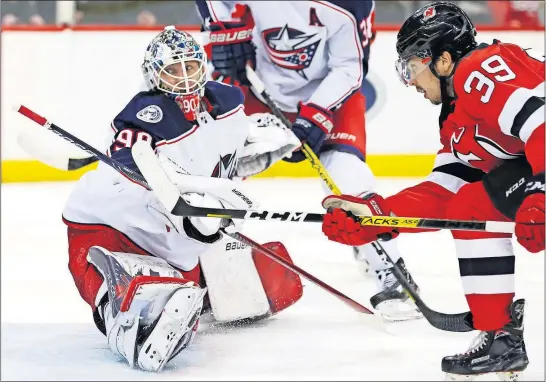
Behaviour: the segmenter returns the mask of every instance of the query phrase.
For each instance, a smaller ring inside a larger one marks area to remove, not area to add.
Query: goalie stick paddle
[[[470,312],[466,312],[454,314],[448,314],[435,311],[429,308],[411,286],[397,264],[392,261],[380,243],[376,241],[373,245],[385,254],[392,266],[394,276],[401,285],[408,296],[416,305],[430,324],[434,327],[445,331],[462,332],[474,330],[467,322]],[[492,232],[496,230],[506,231],[512,233],[514,229],[514,223],[496,222],[467,222],[433,219],[398,218],[403,220],[392,220],[389,225],[404,227],[408,224],[421,228],[429,228],[442,226],[446,229],[474,229]],[[247,65],[246,70],[247,77],[253,87],[264,99],[274,115],[282,121],[287,127],[291,128],[290,122],[269,95],[263,83],[251,67]],[[338,195],[342,193],[324,167],[320,160],[305,142],[302,147],[303,153],[317,171],[319,175],[325,182],[334,195]],[[368,220],[374,220],[374,216],[361,219],[361,225],[370,225]]]
[[[90,145],[64,130],[28,108],[21,105],[13,109],[17,112],[58,135],[107,164],[133,182],[138,184],[152,191],[151,187],[143,176],[102,153]],[[372,311],[304,270],[280,257],[274,252],[255,242],[249,238],[239,233],[227,232],[224,228],[221,232],[231,237],[248,245],[293,272],[301,276],[336,297],[356,311],[367,314],[374,315]],[[183,199],[178,197],[178,193],[175,186],[169,181],[159,164],[155,154],[149,145],[140,140],[133,148],[133,155],[135,160],[140,169],[139,160],[145,161],[146,155],[153,154],[153,160],[150,160],[153,169],[158,169],[152,165],[159,166],[158,174],[166,177],[161,180],[163,181],[167,180],[168,185],[157,184],[157,189],[153,190],[161,201],[163,196],[168,198],[164,201],[168,203],[175,199],[172,194],[173,188],[176,193],[176,199]],[[148,168],[146,163],[142,166]]]

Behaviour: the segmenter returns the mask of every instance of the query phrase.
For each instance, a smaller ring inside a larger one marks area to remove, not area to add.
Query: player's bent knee
[[[283,310],[297,302],[302,297],[303,291],[302,283],[299,276],[258,251],[254,250],[252,252],[254,261],[270,306],[271,312],[273,314]],[[280,242],[271,242],[263,244],[263,246],[273,251],[280,257],[292,263],[292,260],[285,246]]]

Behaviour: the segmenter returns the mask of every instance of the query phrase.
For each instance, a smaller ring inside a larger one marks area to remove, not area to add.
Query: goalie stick
[[[195,207],[188,204],[177,194],[169,200],[169,204],[165,206],[173,215],[181,216],[200,217],[270,221],[279,221],[299,223],[304,222],[321,223],[324,217],[322,213],[284,211],[252,210],[220,209],[215,208]],[[484,221],[467,221],[457,220],[413,218],[390,216],[365,216],[361,222],[362,225],[379,226],[391,226],[401,228],[418,228],[481,231],[505,233],[514,233],[514,223],[508,222]],[[53,124],[21,104],[16,111],[65,139],[114,168],[132,181],[148,189],[149,185],[142,183],[142,177],[137,173],[113,160],[108,156],[97,150],[73,135]]]
[[[63,138],[110,166],[133,182],[152,191],[151,187],[143,176],[104,154],[88,144],[49,121],[23,105],[13,108],[19,113]],[[288,269],[333,295],[357,312],[368,314],[374,316],[374,312],[342,293],[301,268],[279,256],[274,252],[256,242],[242,234],[222,229],[223,234],[248,245]],[[162,169],[155,154],[149,145],[143,141],[139,141],[133,147],[132,151],[137,167],[141,165],[147,170],[154,171],[159,168],[156,174],[150,174],[154,184],[153,192],[157,195],[158,199],[163,203],[162,198],[169,197],[168,201],[172,200],[173,191],[178,196],[178,192],[176,188],[168,179]],[[193,207],[184,202],[182,198],[178,198],[189,207]],[[179,215],[183,216],[193,216],[191,215]],[[206,215],[194,215],[198,216],[208,216]]]
[[[201,207],[194,207],[186,203],[182,198],[178,197],[177,200],[172,200],[167,209],[175,216],[210,217],[233,219],[255,220],[268,221],[303,222],[322,223],[325,214],[309,212],[254,210],[221,209]],[[511,222],[485,221],[474,221],[439,219],[420,218],[389,216],[362,216],[361,224],[371,226],[391,226],[397,228],[441,229],[473,231],[480,231],[502,233],[513,233],[515,224]],[[71,134],[50,123],[45,119],[21,104],[16,111],[60,136],[119,171],[132,181],[148,189],[148,186],[140,183],[139,174],[116,162],[101,152],[95,149]],[[317,166],[323,167],[317,157]],[[328,174],[323,170],[324,176],[329,178]],[[118,166],[124,167],[122,171]]]
[[[435,311],[429,308],[420,297],[409,283],[401,269],[389,256],[378,240],[371,244],[380,248],[392,265],[393,273],[396,279],[402,286],[406,294],[415,304],[423,314],[423,315],[432,326],[441,330],[455,332],[465,332],[474,330],[467,319],[472,316],[470,312],[450,314]],[[472,230],[476,228],[471,226],[476,223],[480,224],[478,230],[483,230],[492,232],[492,229],[504,229],[513,233],[514,223],[497,222],[501,225],[495,225],[494,222],[484,222],[465,222],[465,223],[447,220],[421,219],[416,219],[416,226],[423,228],[429,226],[434,226],[438,227],[442,225],[447,229],[465,229],[464,226]],[[278,118],[290,129],[292,124],[278,107],[265,88],[264,84],[251,67],[247,64],[246,69],[246,75],[253,88],[260,94],[274,115]],[[308,145],[305,142],[302,146],[302,151],[311,164],[317,171],[319,175],[325,182],[334,195],[338,195],[342,194],[341,190],[337,187],[335,183],[320,160]],[[397,227],[406,227],[404,223],[415,223],[411,218],[399,218],[403,219],[402,224]],[[361,220],[361,225],[367,225],[367,219],[374,219],[372,216]],[[448,228],[452,224],[456,227]],[[392,223],[399,222],[393,219]]]

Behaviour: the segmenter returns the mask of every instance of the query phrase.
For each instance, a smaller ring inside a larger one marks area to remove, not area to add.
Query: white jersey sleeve
[[[236,4],[241,2],[232,1],[202,0],[197,0],[196,3],[197,9],[206,30],[209,22],[228,21],[232,19],[232,12],[234,11]]]

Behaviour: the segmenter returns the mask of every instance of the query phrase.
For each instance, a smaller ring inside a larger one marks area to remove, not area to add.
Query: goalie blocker
[[[201,255],[197,266],[189,270],[173,269],[186,280],[191,281],[203,288],[207,288],[208,293],[205,297],[205,308],[209,308],[215,320],[221,322],[230,322],[255,318],[264,318],[283,310],[295,303],[301,298],[303,291],[300,277],[267,257],[256,253],[249,247],[226,237],[216,243],[206,252]],[[97,309],[101,301],[107,294],[107,285],[102,275],[93,264],[88,261],[87,256],[92,246],[99,246],[111,252],[119,252],[136,256],[152,256],[122,233],[108,226],[79,224],[64,220],[68,227],[69,269],[80,295],[92,308],[96,325],[105,334],[104,323]],[[276,254],[292,263],[290,256],[283,244],[278,241],[264,244],[268,249],[273,250]]]

